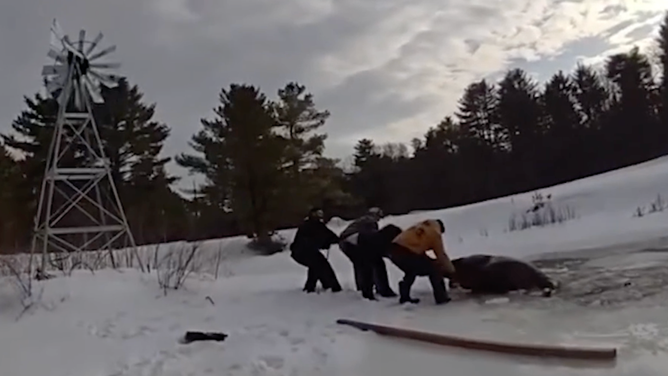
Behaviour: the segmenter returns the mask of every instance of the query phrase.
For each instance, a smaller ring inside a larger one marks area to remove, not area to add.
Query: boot
[[[411,298],[410,295],[408,287],[405,281],[400,281],[399,284],[399,292],[400,296],[399,301],[400,304],[409,303],[416,304],[420,302],[420,299],[415,298]]]
[[[439,276],[435,275],[430,277],[430,281],[432,285],[434,299],[436,304],[440,305],[448,303],[451,299],[445,286],[445,281]]]
[[[444,297],[440,297],[435,299],[435,304],[438,305],[442,305],[447,303],[451,301],[452,299],[448,296]]]
[[[379,300],[375,297],[373,293],[363,292],[362,294],[363,298],[364,298],[371,301],[375,301]]]
[[[376,289],[376,293],[382,297],[387,298],[397,297],[398,296],[395,292],[390,289],[384,290],[379,290],[377,287]]]

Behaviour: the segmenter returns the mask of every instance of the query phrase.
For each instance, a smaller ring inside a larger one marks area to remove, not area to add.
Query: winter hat
[[[320,218],[323,216],[323,212],[322,208],[318,207],[314,207],[309,210],[308,216],[311,218],[317,217]]]
[[[368,214],[381,218],[384,216],[383,210],[377,207],[372,207],[367,210]]]

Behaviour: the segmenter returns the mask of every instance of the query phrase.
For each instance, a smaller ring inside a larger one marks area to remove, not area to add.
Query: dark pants
[[[393,243],[389,253],[389,258],[398,268],[404,272],[403,280],[399,284],[400,302],[413,301],[417,301],[417,299],[412,299],[410,295],[411,288],[417,276],[425,276],[429,278],[433,291],[434,300],[439,304],[444,303],[450,300],[445,284],[444,278],[435,261],[426,255],[419,255],[400,245]]]
[[[292,251],[291,256],[296,262],[308,268],[307,273],[307,279],[304,287],[304,291],[313,293],[319,280],[324,290],[330,289],[334,292],[338,292],[342,290],[341,286],[334,271],[329,262],[321,252],[317,250],[299,250],[297,251]]]
[[[359,292],[360,290],[365,298],[374,299],[373,289],[374,285],[378,294],[385,297],[392,297],[397,295],[392,290],[389,284],[389,280],[386,266],[382,257],[376,250],[355,245],[348,242],[342,242],[338,245],[342,251],[349,259],[353,265],[356,287]]]

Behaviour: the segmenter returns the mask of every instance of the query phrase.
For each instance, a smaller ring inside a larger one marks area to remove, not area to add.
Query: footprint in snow
[[[268,367],[278,370],[282,369],[285,363],[285,359],[279,356],[269,355],[264,355],[259,357],[259,359],[265,363]]]

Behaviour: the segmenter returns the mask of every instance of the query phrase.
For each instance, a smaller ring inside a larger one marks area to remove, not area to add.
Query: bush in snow
[[[577,218],[577,215],[573,207],[568,206],[558,207],[553,204],[551,200],[551,193],[544,197],[540,192],[536,192],[532,197],[532,206],[526,210],[520,213],[513,213],[509,219],[508,227],[508,231],[516,231],[528,229],[534,227],[542,227],[554,224],[559,224]]]
[[[660,194],[658,194],[655,199],[651,202],[648,207],[642,206],[637,207],[634,212],[633,217],[643,217],[643,216],[659,212],[663,212],[668,206],[666,202],[665,202]]]
[[[43,289],[37,294],[34,293],[33,283],[33,279],[30,273],[30,268],[28,268],[26,272],[22,271],[20,258],[16,257],[3,257],[0,261],[0,270],[2,271],[1,275],[6,276],[1,278],[2,282],[8,282],[15,291],[17,292],[19,301],[23,308],[18,318],[19,318],[28,310],[41,300]],[[37,268],[37,279],[40,280],[41,275],[41,271]]]
[[[179,247],[171,247],[166,254],[162,258],[158,259],[158,254],[159,246],[155,250],[155,260],[154,267],[156,271],[159,285],[166,296],[168,290],[177,290],[182,286],[189,275],[194,272],[197,273],[201,266],[199,254],[201,243],[188,243]]]

